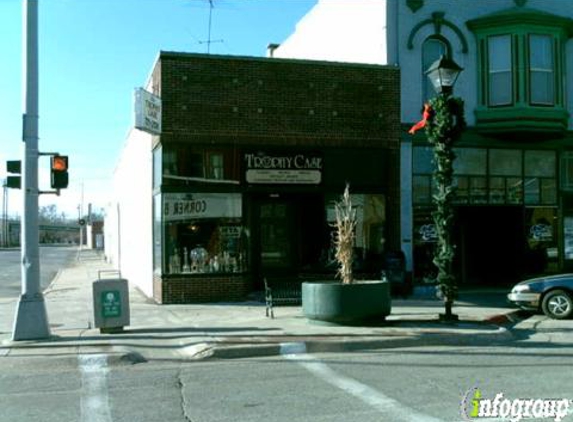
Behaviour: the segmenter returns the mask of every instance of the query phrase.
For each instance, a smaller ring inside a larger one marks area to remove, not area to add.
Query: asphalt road
[[[116,422],[120,421],[157,422],[265,422],[414,421],[433,422],[466,420],[461,413],[462,405],[475,398],[475,389],[479,389],[482,399],[491,400],[503,393],[499,401],[521,399],[565,399],[566,407],[572,409],[573,388],[569,369],[573,364],[573,348],[569,345],[540,342],[518,343],[501,347],[425,347],[379,350],[374,352],[320,355],[288,354],[272,358],[187,363],[167,362],[127,363],[106,355],[88,355],[60,358],[56,357],[0,358],[0,421]],[[522,420],[554,420],[554,418],[527,419]],[[571,415],[562,420],[573,420]]]
[[[0,249],[0,298],[10,298],[19,297],[21,290],[21,253],[20,249]],[[42,290],[46,289],[56,274],[58,270],[72,264],[76,258],[78,249],[77,246],[72,247],[64,246],[51,246],[49,247],[40,247],[40,281]]]

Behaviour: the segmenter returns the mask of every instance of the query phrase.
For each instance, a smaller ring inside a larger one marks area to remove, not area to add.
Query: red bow
[[[410,134],[415,134],[415,132],[424,127],[425,127],[427,120],[431,119],[432,111],[430,105],[426,103],[425,105],[424,103],[424,109],[422,115],[422,120],[412,126],[408,132]]]

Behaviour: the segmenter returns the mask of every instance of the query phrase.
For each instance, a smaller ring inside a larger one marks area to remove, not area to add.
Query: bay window
[[[542,12],[527,8],[520,8],[496,12],[468,21],[467,25],[476,37],[478,72],[478,100],[475,112],[477,130],[485,134],[500,135],[511,134],[526,138],[534,135],[538,139],[543,136],[552,137],[559,136],[567,130],[569,114],[565,105],[566,80],[563,76],[565,57],[565,46],[573,30],[573,19]],[[537,183],[532,181],[525,189],[531,189],[528,198],[533,199],[537,194]]]

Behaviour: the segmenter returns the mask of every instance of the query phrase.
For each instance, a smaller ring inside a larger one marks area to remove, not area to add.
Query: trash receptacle
[[[122,278],[114,278],[102,279],[101,277],[93,283],[93,298],[94,320],[95,327],[100,329],[100,333],[114,333],[121,332],[125,326],[129,326],[130,322],[129,293],[127,280]]]

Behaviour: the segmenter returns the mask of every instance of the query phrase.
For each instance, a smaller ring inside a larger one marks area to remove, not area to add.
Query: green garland
[[[460,137],[466,125],[464,117],[464,104],[462,100],[448,95],[441,94],[429,101],[431,109],[430,115],[425,126],[426,133],[429,143],[433,146],[435,167],[433,172],[436,188],[433,198],[436,208],[432,215],[438,238],[437,245],[433,260],[438,270],[437,281],[443,296],[446,307],[446,318],[452,316],[451,309],[454,301],[457,297],[457,286],[452,267],[455,251],[451,238],[453,219],[453,211],[452,202],[455,191],[453,183],[453,164],[455,157],[453,150],[453,145]]]

